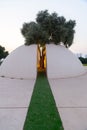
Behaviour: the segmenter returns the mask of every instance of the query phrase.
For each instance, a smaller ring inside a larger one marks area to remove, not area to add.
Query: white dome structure
[[[83,66],[78,58],[70,51],[66,48],[64,47],[66,46],[58,45],[51,44],[46,46],[47,62],[47,72],[48,78],[64,78],[71,77],[83,74],[84,73],[85,73],[84,67]]]
[[[20,78],[29,79],[34,78],[35,80],[37,73],[37,45],[32,45],[28,46],[22,45],[16,49],[11,53],[9,55],[4,61],[1,66],[0,69],[0,76],[5,77],[16,78]],[[46,45],[46,49],[47,63],[47,72],[48,78],[63,78],[75,76],[80,75],[84,73],[85,73],[84,67],[82,65],[78,58],[70,51],[66,48],[64,46],[60,45],[48,44],[50,45]]]
[[[37,71],[36,64],[37,60],[36,62],[37,56],[37,45],[33,45],[27,46],[23,45],[21,46],[16,49],[11,53],[9,54],[2,64],[0,68],[0,76],[14,78],[21,78],[28,79],[26,78],[30,79],[28,78],[32,79],[30,78],[36,78]]]

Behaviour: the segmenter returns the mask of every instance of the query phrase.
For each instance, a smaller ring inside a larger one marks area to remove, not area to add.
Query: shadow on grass
[[[45,73],[43,72],[39,72],[37,76],[37,77],[33,93],[32,95],[30,104],[28,110],[23,130],[64,130],[61,119],[60,120],[60,116],[56,107],[56,105],[51,91],[50,86]]]

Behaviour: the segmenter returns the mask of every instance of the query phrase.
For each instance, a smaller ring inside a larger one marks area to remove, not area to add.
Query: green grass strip
[[[87,66],[87,64],[83,64],[83,66]]]
[[[30,104],[28,110],[23,130],[64,130],[61,119],[60,120],[60,116],[59,114],[53,97],[50,87],[49,83],[46,76],[44,72],[39,72],[37,76],[37,77],[33,93],[32,95]]]

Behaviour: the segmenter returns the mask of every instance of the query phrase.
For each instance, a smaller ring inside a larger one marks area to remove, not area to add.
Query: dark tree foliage
[[[24,34],[26,45],[35,44],[41,43],[42,44],[46,43],[48,39],[48,35],[46,31],[42,30],[41,26],[38,24],[34,22],[31,22],[27,24],[25,23],[24,23],[22,31],[21,29],[23,36]]]
[[[36,22],[25,23],[23,24],[23,28],[21,30],[22,33],[25,38],[25,44],[28,45],[32,44],[36,44],[41,43],[39,44],[44,44],[52,42],[54,42],[54,44],[60,44],[62,42],[67,47],[71,46],[73,42],[74,36],[75,31],[74,28],[76,24],[74,20],[65,21],[67,20],[62,16],[58,16],[58,14],[54,12],[55,13],[50,14],[49,15],[48,10],[44,10],[46,11],[41,11],[37,14],[36,21]]]
[[[80,60],[82,64],[87,64],[87,58],[79,57],[79,61]]]
[[[9,54],[8,51],[5,51],[5,47],[0,46],[0,60],[3,58],[7,58],[5,57]]]

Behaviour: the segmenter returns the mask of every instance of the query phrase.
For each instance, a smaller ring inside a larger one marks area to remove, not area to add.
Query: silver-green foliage
[[[67,20],[62,16],[58,16],[58,14],[54,12],[55,13],[50,14],[49,15],[48,10],[44,10],[46,11],[42,11],[38,12],[36,19],[36,22],[25,23],[23,24],[23,28],[21,30],[22,33],[25,38],[25,43],[26,45],[35,44],[39,44],[37,43],[43,44],[50,43],[50,41],[54,42],[54,44],[60,44],[61,42],[64,43],[65,46],[68,47],[73,44],[74,35],[75,31],[74,28],[76,24],[74,20],[65,21]]]

